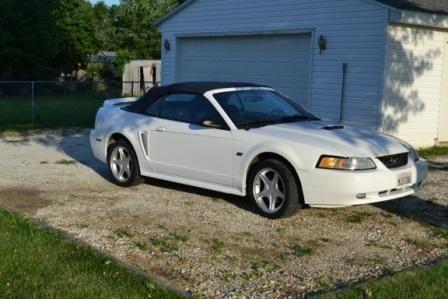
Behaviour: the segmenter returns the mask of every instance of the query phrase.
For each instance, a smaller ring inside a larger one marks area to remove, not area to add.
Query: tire
[[[284,217],[290,216],[302,208],[302,199],[300,187],[291,169],[281,161],[274,159],[269,159],[257,163],[251,168],[247,183],[247,187],[249,199],[253,202],[262,216],[272,219],[276,219]]]
[[[127,141],[120,139],[115,142],[109,146],[107,156],[108,167],[112,178],[113,183],[119,186],[124,187],[130,187],[139,184],[141,181],[140,171],[137,157],[131,145]]]

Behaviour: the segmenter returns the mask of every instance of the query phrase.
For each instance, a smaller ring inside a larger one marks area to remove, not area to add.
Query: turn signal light
[[[342,170],[362,170],[375,169],[376,167],[375,163],[369,158],[351,158],[331,156],[327,156],[323,155],[320,159],[317,165],[317,168],[327,169]]]

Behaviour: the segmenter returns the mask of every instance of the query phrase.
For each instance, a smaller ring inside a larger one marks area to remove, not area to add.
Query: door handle
[[[165,132],[168,130],[164,127],[158,127],[156,130],[156,131],[161,132]]]

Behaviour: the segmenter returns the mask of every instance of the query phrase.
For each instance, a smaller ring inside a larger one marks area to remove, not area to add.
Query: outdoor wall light
[[[318,45],[320,50],[320,54],[322,54],[322,50],[323,51],[327,49],[327,42],[326,38],[322,35],[321,34],[318,41]]]
[[[164,48],[166,53],[168,53],[171,49],[171,45],[168,39],[165,39],[164,42]]]

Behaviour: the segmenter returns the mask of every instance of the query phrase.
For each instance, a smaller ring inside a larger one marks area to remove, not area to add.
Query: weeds
[[[357,224],[361,223],[369,217],[371,216],[371,214],[367,212],[354,212],[353,214],[344,216],[344,220],[345,222]]]
[[[55,164],[64,165],[73,165],[77,164],[77,162],[73,160],[69,160],[63,159],[61,160],[57,160],[59,161],[54,162]]]
[[[179,249],[180,244],[186,242],[189,238],[185,235],[180,234],[176,232],[172,232],[168,234],[160,237],[153,237],[150,239],[150,243],[154,246],[159,246],[162,252],[172,253],[178,251]]]
[[[127,237],[132,239],[133,235],[128,229],[124,228],[118,228],[120,229],[116,229],[114,232],[117,236],[119,238]]]
[[[277,263],[272,262],[268,261],[252,260],[251,263],[250,270],[244,272],[240,275],[246,280],[251,280],[255,278],[260,278],[264,276],[267,273],[274,271],[280,267]]]
[[[168,231],[168,229],[165,225],[161,224],[158,224],[158,228],[164,230]]]
[[[446,239],[447,241],[448,239],[448,228],[437,227],[432,229],[432,234],[437,237]]]
[[[218,256],[218,255],[222,254],[222,253],[224,246],[224,242],[218,239],[215,238],[211,240],[211,251],[214,256]]]
[[[135,244],[135,246],[139,249],[143,251],[147,250],[149,248],[148,244],[144,241],[137,241],[133,243]]]
[[[366,245],[366,246],[371,247],[375,247],[385,249],[392,249],[392,247],[388,245],[384,244],[380,244],[379,242],[373,240],[369,241]]]
[[[236,274],[230,271],[224,271],[221,275],[221,279],[226,282],[229,282],[234,280],[237,276]]]
[[[368,267],[381,265],[385,265],[386,263],[386,258],[383,257],[378,255],[374,255],[376,256],[366,257],[357,256],[346,258],[344,262],[352,266],[361,267]]]
[[[315,281],[319,288],[323,289],[324,290],[328,290],[332,288],[334,284],[334,281],[330,276],[326,275],[321,275]]]
[[[308,247],[303,247],[297,244],[296,244],[291,247],[292,255],[297,256],[295,257],[300,257],[309,255],[313,255],[316,251],[314,248]]]
[[[381,216],[387,219],[393,218],[393,215],[389,213],[380,213]]]
[[[409,244],[413,245],[414,246],[419,249],[425,250],[430,249],[434,247],[434,244],[427,240],[408,239],[407,239],[405,241]]]

